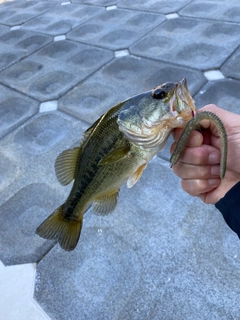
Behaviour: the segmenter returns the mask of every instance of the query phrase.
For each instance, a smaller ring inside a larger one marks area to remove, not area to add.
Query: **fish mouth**
[[[177,102],[176,110],[180,115],[183,111],[188,110],[189,110],[189,107],[192,111],[192,114],[196,115],[196,109],[193,98],[192,97],[187,86],[187,82],[186,78],[183,78],[180,82],[176,84],[175,93],[176,100]]]
[[[167,110],[165,114],[159,118],[154,120],[148,119],[137,110],[137,105],[136,108],[135,115],[138,119],[135,126],[133,127],[127,125],[121,115],[118,120],[119,129],[129,141],[133,142],[135,145],[143,147],[144,149],[157,147],[160,151],[164,147],[166,140],[173,129],[178,127],[180,128],[185,126],[187,122],[195,116],[196,112],[196,107],[188,89],[186,80],[184,77],[180,82],[174,83],[168,83],[156,88],[161,88],[168,84],[171,85],[171,93],[164,103]]]

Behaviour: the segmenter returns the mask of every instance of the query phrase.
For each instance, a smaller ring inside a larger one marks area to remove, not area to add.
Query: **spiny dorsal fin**
[[[99,215],[107,215],[112,212],[113,212],[117,204],[119,190],[118,190],[108,194],[107,194],[94,200],[93,204],[92,205],[91,210],[94,214]]]
[[[62,152],[57,158],[55,162],[55,170],[58,181],[64,186],[70,183],[75,177],[76,166],[79,153],[80,151],[81,153],[81,148],[77,147],[78,148],[68,149]]]
[[[141,177],[144,170],[147,166],[147,162],[146,164],[144,164],[137,169],[132,176],[129,177],[127,183],[127,188],[130,188],[134,186]]]
[[[124,147],[118,148],[109,152],[106,156],[102,158],[98,164],[100,165],[104,165],[108,164],[108,165],[119,161],[125,158],[128,154],[130,150],[130,146],[126,146]]]

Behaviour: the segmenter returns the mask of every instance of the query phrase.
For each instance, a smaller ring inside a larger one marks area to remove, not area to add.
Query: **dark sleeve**
[[[240,182],[239,182],[231,188],[222,199],[219,200],[215,205],[215,206],[222,214],[225,220],[228,225],[238,236],[240,239]]]

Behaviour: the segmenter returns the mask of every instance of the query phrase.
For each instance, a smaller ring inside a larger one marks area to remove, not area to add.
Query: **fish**
[[[107,215],[114,211],[118,201],[120,187],[126,183],[128,188],[133,187],[139,180],[151,159],[163,148],[170,134],[174,128],[184,128],[188,122],[194,117],[196,110],[195,105],[187,86],[187,82],[185,78],[178,82],[167,82],[152,89],[128,98],[109,109],[85,131],[82,141],[79,147],[65,150],[58,156],[55,162],[55,172],[58,180],[64,187],[74,181],[70,193],[65,202],[37,227],[36,232],[39,236],[48,239],[55,239],[65,251],[72,251],[78,243],[83,223],[84,214],[91,204],[91,211],[98,215]]]

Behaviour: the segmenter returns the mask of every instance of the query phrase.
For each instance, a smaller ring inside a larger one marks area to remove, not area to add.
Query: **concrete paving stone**
[[[240,80],[240,48],[238,48],[230,58],[225,62],[221,68],[222,73],[227,77],[238,79]]]
[[[35,155],[39,155],[48,151],[52,149],[52,147],[67,137],[70,132],[72,125],[70,121],[67,121],[63,118],[56,115],[52,113],[45,113],[40,115],[40,114],[16,133],[15,138],[15,143],[23,148],[25,152],[31,154]]]
[[[56,189],[60,198],[58,205],[60,205],[63,198],[66,198],[69,192],[68,187],[64,188],[60,185],[55,176],[54,163],[59,153],[66,149],[71,147],[76,142],[78,146],[83,134],[88,126],[83,122],[58,111],[50,112],[41,113],[31,118],[25,122],[16,129],[1,139],[0,160],[0,207],[8,199],[25,186],[29,184],[40,183],[47,183]],[[52,211],[56,208],[53,205]]]
[[[78,146],[87,127],[87,124],[58,111],[37,114],[21,125],[15,130],[1,139],[0,158],[0,244],[0,259],[5,265],[9,265],[22,263],[37,262],[45,255],[54,244],[54,242],[49,242],[35,235],[35,230],[40,223],[67,198],[71,186],[64,187],[59,184],[55,175],[54,164],[55,160],[59,153],[77,143]]]
[[[179,14],[185,16],[215,20],[235,22],[240,22],[240,5],[239,1],[232,1],[224,2],[224,3],[220,1],[201,1],[195,0],[189,4],[180,11],[179,10]]]
[[[38,114],[25,123],[16,130],[1,140],[0,163],[0,190],[1,194],[0,201],[0,260],[6,265],[34,262],[38,262],[50,249],[54,244],[53,240],[49,242],[34,234],[37,227],[55,208],[59,206],[68,195],[70,186],[63,188],[58,182],[55,175],[54,166],[55,159],[59,153],[68,148],[75,142],[81,140],[83,131],[87,128],[85,124],[57,111]]]
[[[84,5],[76,5],[70,4],[59,7],[53,9],[40,16],[39,16],[24,24],[21,28],[32,30],[37,30],[38,32],[42,32],[47,34],[54,35],[65,34],[73,29],[77,26],[81,24],[94,17],[105,10],[104,8]],[[62,17],[60,21],[59,19],[60,15]]]
[[[128,0],[121,0],[117,5],[118,7],[123,8],[133,9],[136,10],[149,11],[157,13],[161,13],[165,14],[174,13],[176,12],[192,1],[188,0],[180,0],[176,1],[172,0],[134,0],[136,1]]]
[[[35,320],[50,320],[50,318],[46,315],[33,298],[34,284],[35,283],[36,265],[34,264],[28,264],[12,266],[5,267],[0,260],[0,293],[1,297],[0,306],[0,318],[10,320],[24,320],[28,319]]]
[[[0,23],[0,35],[1,35],[7,32],[7,30],[8,32],[10,28],[2,25]]]
[[[26,30],[16,29],[18,30],[13,30],[5,32],[0,35],[0,44],[1,42],[0,51],[0,71],[4,69],[14,63],[18,61],[44,46],[52,41],[52,37],[45,35],[41,35],[37,33]]]
[[[11,9],[10,7],[15,5],[15,3],[20,2],[22,2],[22,0],[15,0],[11,1],[3,1],[2,0],[1,5],[0,9],[3,11],[5,10],[6,12],[9,8]]]
[[[75,3],[82,3],[94,5],[101,6],[109,6],[117,4],[120,0],[73,0],[70,2]]]
[[[83,44],[71,42],[71,41],[64,40],[52,43],[16,64],[0,72],[0,82],[7,84],[9,86],[38,100],[43,101],[55,100],[68,90],[75,86],[79,82],[91,74],[107,62],[113,58],[113,53],[103,49],[93,47]]]
[[[5,156],[1,151],[0,154],[0,191],[4,190],[5,188],[13,182],[16,176],[16,173],[18,169],[18,164],[16,160],[15,161],[10,158],[7,156]]]
[[[35,184],[30,184],[20,190],[0,207],[0,235],[1,239],[0,246],[0,260],[6,265],[21,264],[39,261],[51,248],[55,244],[54,241],[47,241],[35,235],[36,226],[37,226],[42,222],[43,218],[47,217],[52,209],[53,202],[57,206],[59,202],[58,196],[55,190],[46,184],[34,183]]]
[[[238,113],[240,79],[238,65],[240,24],[239,19],[239,1],[207,0],[201,2],[186,0],[174,1],[80,0],[28,1],[0,1],[0,68],[0,97],[0,258],[7,267],[3,266],[0,259],[0,272],[5,281],[5,271],[12,269],[12,282],[0,284],[0,290],[5,299],[0,300],[0,319],[3,312],[12,308],[6,317],[10,320],[31,318],[42,319],[36,307],[32,314],[34,302],[28,304],[27,299],[21,304],[24,293],[32,302],[32,293],[26,293],[24,283],[29,284],[30,267],[37,263],[35,298],[52,320],[70,319],[124,319],[129,320],[190,319],[209,319],[234,320],[239,318],[240,247],[238,237],[226,224],[220,213],[212,206],[203,204],[199,199],[191,197],[182,191],[179,180],[173,173],[168,162],[170,145],[172,141],[170,136],[165,148],[148,166],[141,179],[132,189],[122,187],[116,212],[106,217],[95,216],[90,211],[85,215],[82,233],[78,246],[73,252],[66,252],[53,242],[35,236],[35,228],[68,197],[71,186],[62,187],[55,176],[54,163],[57,155],[64,150],[79,145],[83,133],[91,123],[110,107],[126,98],[167,81],[178,81],[185,76],[198,109],[208,103],[215,103],[228,110]],[[220,70],[228,78],[220,80],[208,80],[217,75],[221,76]],[[79,31],[79,36],[70,41],[65,38],[74,35],[74,31]]]
[[[226,226],[220,213],[212,206],[205,206],[199,199],[191,197],[181,191],[178,178],[173,174],[168,163],[156,157],[148,166],[141,179],[132,189],[122,188],[117,208],[114,213],[106,217],[98,217],[87,211],[78,247],[72,252],[65,252],[57,245],[38,263],[35,290],[35,297],[41,306],[53,320],[78,319],[178,319],[237,319],[240,311],[239,301],[240,295],[239,284],[240,278],[239,265],[240,249],[236,235]]]
[[[92,123],[111,107],[129,97],[139,93],[153,88],[167,81],[180,81],[183,77],[187,78],[191,93],[194,94],[202,87],[206,80],[202,73],[196,70],[192,70],[182,67],[165,64],[155,61],[129,56],[125,56],[113,60],[98,71],[91,77],[72,89],[59,99],[59,109],[71,114],[89,123]]]
[[[239,104],[240,98],[240,93],[239,89],[240,85],[240,81],[229,79],[222,79],[224,80],[212,81],[207,83],[194,98],[196,105],[198,109],[208,104],[212,103],[216,104],[220,107],[235,113],[240,114]]]
[[[28,97],[14,91],[4,86],[0,85],[0,138],[7,134],[29,118],[38,112],[39,103],[36,101]]]
[[[137,40],[165,20],[164,16],[155,14],[138,12],[129,10],[116,9],[114,10],[110,10],[103,13],[72,31],[73,32],[68,33],[67,38],[74,40],[115,50],[123,49],[127,48]]]
[[[4,24],[10,26],[20,25],[30,20],[36,16],[41,14],[45,12],[58,5],[58,3],[54,2],[44,2],[42,3],[38,1],[15,1],[17,2],[12,2],[12,5],[8,6],[0,6],[0,18],[1,24]]]
[[[202,70],[215,69],[219,68],[240,44],[239,39],[240,29],[240,25],[233,24],[225,22],[220,22],[196,19],[185,18],[179,17],[179,18],[168,20],[149,33],[130,47],[130,53],[140,56],[161,60],[167,62],[174,63]]]

